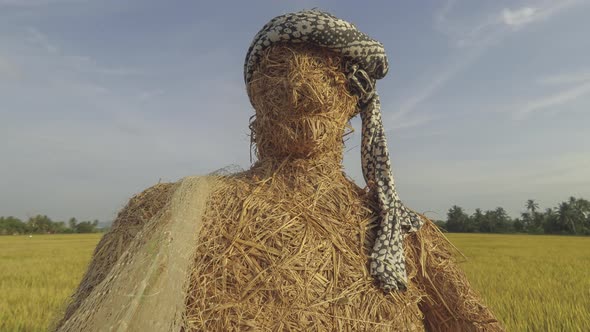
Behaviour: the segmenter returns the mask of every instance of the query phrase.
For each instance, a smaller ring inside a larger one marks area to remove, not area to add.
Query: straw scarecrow
[[[159,184],[134,197],[119,214],[111,232],[105,235],[97,247],[89,268],[57,328],[62,331],[122,330],[231,331],[503,331],[502,327],[472,289],[455,262],[448,242],[431,221],[403,206],[395,190],[375,82],[387,75],[388,63],[382,44],[362,33],[353,25],[324,12],[312,10],[283,15],[272,19],[255,37],[247,54],[244,71],[248,95],[256,112],[250,125],[257,161],[248,171],[226,176],[188,177],[176,183]],[[358,114],[362,117],[361,160],[367,188],[358,188],[342,171],[343,137],[350,131],[349,120]]]

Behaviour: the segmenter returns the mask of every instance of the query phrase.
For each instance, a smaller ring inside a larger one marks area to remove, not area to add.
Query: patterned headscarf
[[[325,12],[314,10],[307,10],[276,17],[266,24],[255,37],[248,51],[245,62],[244,73],[246,84],[250,82],[253,73],[261,59],[262,50],[279,43],[305,43],[328,49],[342,56],[346,60],[345,71],[352,89],[359,97],[359,109],[362,120],[362,141],[361,154],[363,175],[371,191],[375,195],[379,205],[379,222],[376,239],[371,252],[370,272],[384,291],[405,290],[407,285],[407,278],[403,246],[403,238],[405,234],[416,231],[424,224],[421,218],[402,204],[395,190],[386,138],[382,123],[379,97],[375,89],[376,80],[384,77],[388,70],[388,64],[383,45],[360,31],[352,24]]]

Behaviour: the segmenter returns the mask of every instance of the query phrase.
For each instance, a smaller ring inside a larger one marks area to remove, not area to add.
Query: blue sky
[[[571,195],[590,198],[590,38],[590,1],[297,1],[229,1],[0,0],[0,215],[25,218],[39,213],[61,220],[73,216],[83,219],[112,220],[130,196],[159,181],[173,181],[188,175],[205,174],[231,164],[249,168],[248,119],[253,112],[244,89],[242,67],[246,51],[253,36],[269,19],[282,13],[318,7],[356,24],[362,31],[384,43],[390,59],[391,71],[378,85],[398,191],[408,206],[441,220],[453,203],[468,209],[505,207],[511,215],[518,216],[528,198],[536,199],[542,207],[552,207]],[[351,177],[361,185],[359,137],[356,133],[348,142],[344,166]],[[361,132],[357,118],[352,124]]]

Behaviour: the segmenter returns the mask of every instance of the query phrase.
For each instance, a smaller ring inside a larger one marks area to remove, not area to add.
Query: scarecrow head
[[[342,158],[343,138],[350,118],[356,115],[358,98],[350,90],[344,67],[345,62],[342,57],[332,51],[305,44],[277,44],[262,51],[257,69],[253,73],[248,85],[248,93],[256,111],[256,115],[251,123],[252,139],[259,160],[270,158],[321,159],[327,162],[340,163]]]
[[[251,127],[259,159],[270,158],[315,158],[323,156],[340,161],[342,152],[342,140],[348,120],[359,112],[362,119],[362,134],[361,157],[363,173],[368,186],[379,205],[379,222],[377,235],[371,255],[370,271],[381,288],[386,291],[406,289],[407,281],[403,248],[403,238],[406,233],[418,231],[424,221],[402,204],[395,190],[385,135],[381,119],[379,98],[375,89],[376,80],[383,78],[388,70],[387,58],[382,44],[359,31],[354,25],[325,12],[314,10],[308,10],[279,16],[268,22],[255,37],[247,53],[244,70],[244,75],[250,100],[257,112]]]

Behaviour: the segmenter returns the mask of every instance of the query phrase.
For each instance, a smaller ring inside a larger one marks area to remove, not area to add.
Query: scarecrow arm
[[[174,183],[159,183],[132,197],[127,204],[119,213],[115,221],[113,222],[111,230],[103,236],[94,251],[92,259],[85,274],[80,283],[76,292],[72,295],[64,316],[57,326],[61,326],[77,309],[80,305],[98,284],[106,277],[113,266],[138,232],[142,229],[144,224],[161,210],[169,199],[173,191],[176,187]]]
[[[477,293],[470,285],[466,277],[453,258],[451,246],[446,238],[432,221],[427,219],[420,231],[407,237],[407,245],[416,252],[418,258],[416,275],[414,282],[426,292],[427,296],[420,304],[420,308],[424,315],[424,323],[427,331],[504,331],[503,327],[497,320],[493,314],[485,305]]]

